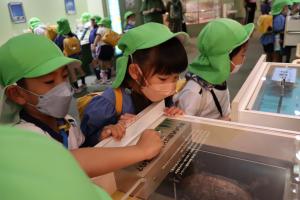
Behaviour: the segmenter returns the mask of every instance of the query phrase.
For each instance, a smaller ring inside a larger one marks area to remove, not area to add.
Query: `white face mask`
[[[235,74],[236,73],[240,70],[244,63],[245,59],[245,58],[244,56],[242,63],[240,64],[236,64],[231,61],[231,63],[234,67],[234,68],[231,72],[231,74]]]
[[[176,90],[176,82],[159,84],[149,84],[149,83],[143,75],[143,74],[139,67],[138,69],[140,74],[143,78],[146,85],[144,86],[143,87],[139,81],[136,82],[141,86],[141,91],[144,95],[146,97],[151,101],[154,102],[158,102],[166,98],[175,94]]]
[[[35,105],[28,103],[28,105],[30,105],[34,107],[42,113],[55,118],[63,118],[67,115],[72,98],[73,94],[73,91],[71,85],[67,82],[63,82],[52,89],[46,93],[42,95],[39,95],[27,90],[23,88],[20,89],[22,89],[33,95],[38,97],[38,101],[37,105]]]
[[[242,64],[237,65],[235,64],[231,61],[231,62],[234,67],[234,68],[231,72],[231,74],[234,74],[238,72],[242,66]]]
[[[130,25],[135,26],[136,22],[135,20],[129,20],[128,23]]]

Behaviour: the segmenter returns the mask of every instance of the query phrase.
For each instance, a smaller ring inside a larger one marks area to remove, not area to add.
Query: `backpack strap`
[[[115,90],[114,88],[115,98],[115,103],[116,101],[115,108],[117,116],[120,116],[122,112],[122,107],[123,99],[122,92],[121,88],[116,88]]]
[[[221,116],[222,117],[223,117],[223,113],[222,108],[220,104],[218,99],[213,90],[210,90],[211,93],[215,104]]]

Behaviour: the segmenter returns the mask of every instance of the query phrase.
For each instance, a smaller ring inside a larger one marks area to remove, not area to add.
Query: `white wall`
[[[23,2],[23,6],[27,21],[32,17],[39,17],[44,24],[56,24],[56,22],[59,18],[63,17],[67,17],[73,30],[75,28],[76,22],[80,17],[82,13],[88,11],[93,14],[97,14],[103,17],[103,11],[102,0],[75,0],[76,10],[76,15],[66,15],[65,9],[64,0],[17,0],[17,2]],[[0,0],[0,45],[2,44],[10,38],[17,35],[21,34],[24,30],[28,28],[27,22],[20,24],[15,24],[11,22],[10,15],[8,9],[8,3],[14,0]]]

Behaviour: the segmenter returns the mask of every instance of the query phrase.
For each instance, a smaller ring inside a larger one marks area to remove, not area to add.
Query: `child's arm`
[[[85,142],[84,146],[93,146],[97,144],[100,140],[102,131],[105,126],[117,124],[118,120],[116,116],[115,105],[111,101],[106,98],[102,95],[100,96],[94,97],[87,107],[85,109],[81,123],[81,130],[84,134],[86,139],[85,138]]]
[[[137,144],[133,146],[113,148],[85,148],[73,150],[71,152],[88,176],[93,177],[99,176],[133,164],[144,160],[148,160],[156,156],[160,151],[162,147],[162,143],[159,135],[156,131],[152,130],[145,130]]]

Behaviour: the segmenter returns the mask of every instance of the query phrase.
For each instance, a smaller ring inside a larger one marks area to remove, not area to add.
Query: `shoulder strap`
[[[122,92],[121,88],[116,88],[115,90],[114,88],[115,98],[116,102],[115,107],[117,115],[118,116],[120,116],[122,112],[122,107],[123,99]]]
[[[222,108],[220,104],[218,99],[213,90],[210,90],[211,93],[215,104],[221,116],[222,117],[223,117],[223,113]]]

